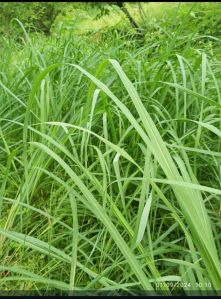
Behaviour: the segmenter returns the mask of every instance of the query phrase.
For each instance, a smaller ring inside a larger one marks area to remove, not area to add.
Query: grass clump
[[[25,38],[15,51],[17,44],[11,36],[4,44],[0,77],[0,99],[1,103],[0,120],[1,151],[0,162],[0,214],[1,290],[73,291],[98,292],[107,291],[111,294],[125,292],[133,294],[144,292],[171,294],[181,293],[188,294],[195,290],[200,294],[218,293],[221,289],[220,242],[220,141],[221,131],[220,112],[221,104],[220,87],[219,36],[212,29],[204,34],[199,30],[209,18],[204,18],[202,6],[174,6],[160,24],[157,13],[155,22],[147,24],[147,33],[142,42],[134,40],[133,33],[125,35],[113,28],[99,33],[99,43],[90,35],[58,38],[57,34],[43,39],[39,45],[40,33],[28,34],[18,19]],[[189,18],[197,18],[192,32],[189,23]],[[207,4],[206,9],[214,16],[214,7]],[[173,26],[178,21],[179,26]]]

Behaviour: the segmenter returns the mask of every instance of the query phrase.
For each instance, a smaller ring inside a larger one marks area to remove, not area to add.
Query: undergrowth
[[[197,291],[201,294],[221,290],[220,244],[221,182],[220,154],[221,120],[220,116],[221,100],[220,88],[221,78],[221,66],[219,54],[220,37],[213,28],[209,31],[209,17],[189,7],[179,11],[173,9],[167,19],[150,21],[145,38],[141,42],[131,30],[125,33],[114,28],[82,37],[69,35],[64,38],[56,36],[44,38],[39,34],[29,35],[19,21],[24,33],[23,39],[18,42],[14,38],[2,40],[3,48],[1,52],[0,93],[1,108],[0,113],[0,182],[0,225],[0,286],[1,290],[91,291],[126,292],[132,293],[157,290],[166,293]],[[194,26],[190,27],[190,20],[194,20]],[[215,15],[212,9],[210,16]]]

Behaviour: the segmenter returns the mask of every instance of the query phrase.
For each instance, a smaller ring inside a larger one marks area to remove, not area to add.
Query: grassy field
[[[220,54],[221,38],[220,3],[149,3],[142,6],[148,19],[140,20],[134,4],[129,8],[145,30],[145,37],[139,38],[125,18],[113,10],[109,15],[94,21],[94,11],[82,12],[76,18],[58,16],[51,35],[46,37],[39,33],[29,34],[19,22],[24,34],[19,41],[14,36],[1,39],[0,59],[0,170],[0,290],[33,290],[42,294],[46,291],[70,291],[95,292],[108,291],[108,295],[124,292],[132,294],[148,291],[166,294],[191,294],[195,291],[202,295],[221,291],[221,165],[221,69]]]

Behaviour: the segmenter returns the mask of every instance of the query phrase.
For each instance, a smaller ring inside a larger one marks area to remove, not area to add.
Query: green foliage
[[[1,33],[6,35],[12,34],[14,30],[18,31],[18,24],[15,23],[14,18],[16,18],[20,20],[28,31],[41,31],[48,35],[50,34],[50,30],[53,23],[56,17],[61,11],[62,4],[58,2],[0,2],[0,25]]]
[[[92,290],[103,296],[105,290],[111,295],[126,292],[130,294],[141,294],[147,290],[170,294],[204,295],[213,290],[216,295],[221,287],[220,254],[221,250],[220,217],[221,180],[220,175],[221,123],[220,119],[221,95],[220,91],[221,73],[219,32],[209,25],[211,20],[219,23],[218,5],[214,4],[185,4],[154,7],[148,4],[149,17],[145,24],[146,34],[142,44],[124,19],[95,31],[94,25],[105,23],[105,15],[98,20],[93,20],[99,9],[89,10],[88,5],[71,3],[66,6],[55,20],[50,37],[40,33],[23,32],[24,43],[18,43],[13,35],[4,36],[1,49],[0,92],[0,232],[0,290],[37,290],[40,295],[48,291],[80,291],[86,294]],[[131,14],[138,19],[135,8],[127,4]],[[87,31],[77,31],[85,22],[89,24]],[[30,31],[35,21],[23,26]],[[89,14],[78,22],[74,16],[84,16]],[[116,17],[111,10],[108,18]],[[20,9],[11,18],[18,17]]]
[[[98,13],[96,15],[95,20],[101,18],[102,16],[109,15],[112,8],[111,9],[112,2],[108,3],[110,2],[90,2],[88,3],[92,8],[96,8],[98,11]]]

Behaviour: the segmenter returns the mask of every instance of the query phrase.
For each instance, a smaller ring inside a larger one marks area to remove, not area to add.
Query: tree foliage
[[[132,26],[140,33],[142,33],[142,29],[140,26],[130,13],[126,6],[126,2],[121,2],[117,1],[119,2],[90,2],[92,6],[96,6],[99,10],[99,13],[97,14],[97,18],[99,18],[103,16],[104,15],[108,15],[110,12],[110,6],[114,6],[113,5],[117,7],[122,11],[129,21]]]
[[[70,9],[77,8],[82,8],[89,11],[92,7],[96,9],[98,13],[97,14],[96,19],[98,19],[105,15],[108,15],[110,12],[112,7],[116,8],[123,12],[126,17],[129,21],[133,28],[137,29],[137,32],[142,33],[142,29],[134,18],[129,11],[127,7],[126,2],[89,2],[85,3],[79,2],[12,2],[0,2],[0,33],[3,35],[10,35],[13,33],[18,34],[21,29],[18,24],[14,20],[15,18],[19,19],[23,24],[27,31],[31,32],[35,31],[42,32],[47,35],[50,35],[52,27],[56,18],[60,14],[68,14]]]
[[[14,19],[17,18],[21,21],[27,30],[32,31],[39,31],[43,32],[47,35],[49,35],[52,26],[54,21],[57,16],[61,11],[62,6],[65,3],[53,2],[2,2],[0,5],[0,30],[1,34],[11,34],[15,30],[19,30],[17,25]]]

